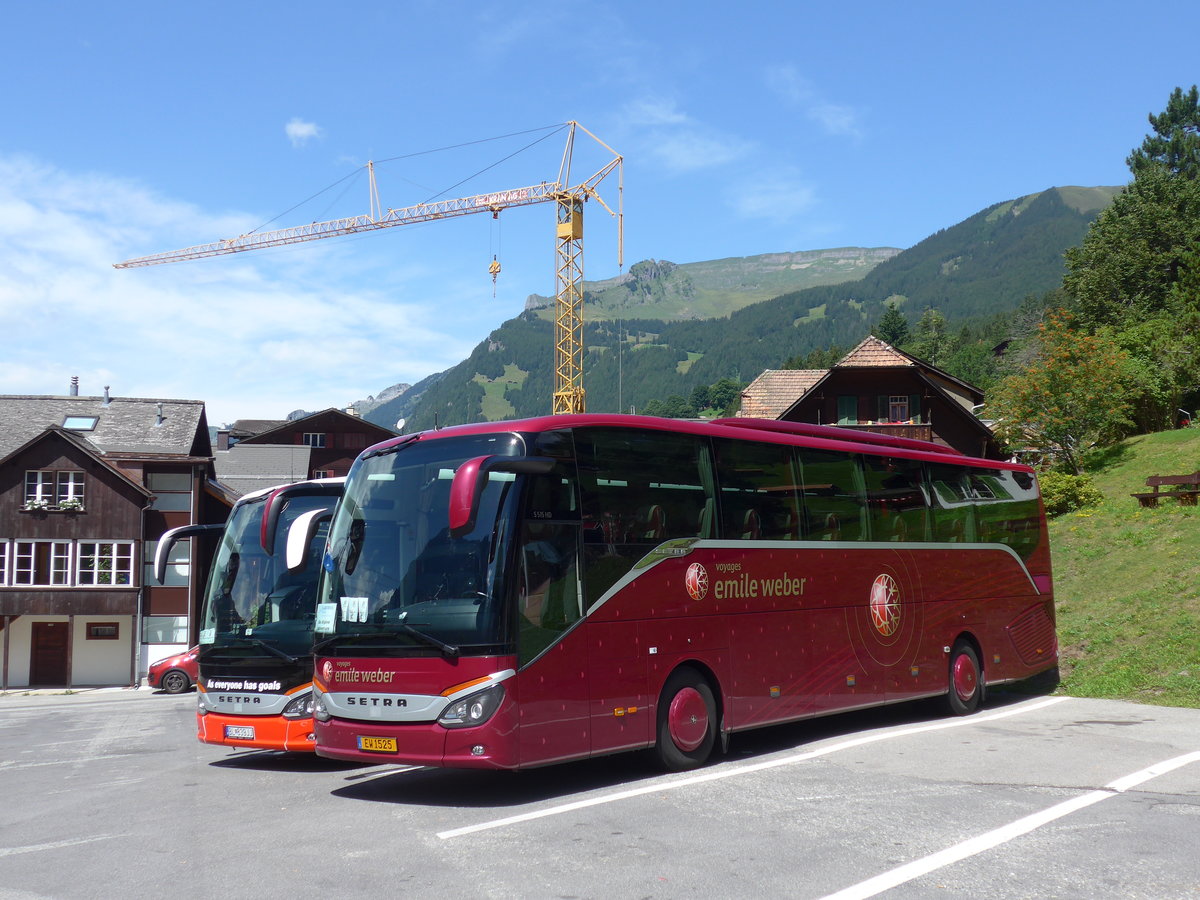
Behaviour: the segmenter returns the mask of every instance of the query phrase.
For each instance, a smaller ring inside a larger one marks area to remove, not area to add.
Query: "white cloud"
[[[728,199],[738,218],[782,224],[794,221],[816,204],[816,194],[813,186],[800,177],[799,173],[791,169],[781,169],[776,171],[759,173],[755,180],[743,182],[735,187]]]
[[[798,109],[826,133],[833,136],[859,137],[862,132],[859,113],[849,106],[832,102],[822,97],[810,81],[799,73],[794,66],[782,65],[768,68],[763,74],[767,87],[788,105]]]
[[[79,375],[83,394],[100,394],[105,384],[119,395],[200,399],[208,403],[210,424],[244,417],[273,418],[299,407],[314,409],[343,405],[397,381],[413,381],[459,362],[475,342],[460,336],[461,324],[430,303],[402,299],[420,294],[405,271],[389,270],[387,294],[359,276],[356,242],[328,242],[216,259],[116,271],[111,263],[134,255],[197,244],[199,239],[243,233],[252,216],[213,216],[187,204],[157,196],[137,184],[108,177],[64,172],[29,159],[0,156],[0,393],[65,394],[71,376]]]
[[[746,156],[754,148],[752,143],[719,132],[695,120],[680,110],[674,101],[658,97],[641,97],[627,104],[622,111],[622,124],[632,129],[635,135],[634,140],[641,148],[641,153],[655,158],[672,174],[683,174],[706,168],[721,166]]]
[[[324,131],[316,124],[304,121],[298,118],[292,118],[285,126],[285,132],[294,147],[302,147],[310,140],[322,136]]]

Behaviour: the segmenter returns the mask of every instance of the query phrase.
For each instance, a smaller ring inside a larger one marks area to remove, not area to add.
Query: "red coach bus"
[[[942,695],[956,715],[974,711],[988,685],[1025,678],[1055,667],[1057,655],[1049,546],[1036,478],[1029,467],[963,456],[938,445],[816,426],[733,418],[702,423],[621,415],[570,415],[442,429],[398,438],[367,450],[356,460],[332,523],[318,598],[314,654],[315,730],[318,755],[341,759],[513,770],[652,746],[668,769],[697,767],[734,732],[847,710]]]
[[[197,737],[202,742],[233,747],[309,752],[314,749],[312,722],[312,652],[315,596],[329,522],[346,480],[340,478],[298,482],[251,493],[237,500],[224,526],[185,526],[165,534],[156,553],[156,568],[160,582],[174,542],[215,528],[222,533],[210,575],[200,617]],[[276,546],[276,534],[289,535],[287,550]]]

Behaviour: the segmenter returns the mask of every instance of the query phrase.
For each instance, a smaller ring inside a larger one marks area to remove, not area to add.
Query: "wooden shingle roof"
[[[803,370],[765,370],[742,393],[742,402],[738,417],[746,417],[776,419],[789,408],[828,372],[824,369]]]
[[[874,336],[868,336],[834,365],[840,368],[857,368],[911,366],[918,364],[913,358]]]

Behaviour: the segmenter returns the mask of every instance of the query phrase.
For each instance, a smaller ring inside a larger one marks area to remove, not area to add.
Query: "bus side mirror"
[[[478,509],[479,500],[487,483],[490,473],[546,474],[555,466],[555,460],[547,457],[526,457],[480,456],[464,462],[456,471],[451,485],[449,501],[449,529],[451,537],[460,537],[473,529]]]
[[[270,494],[265,502],[260,528],[260,542],[267,555],[273,555],[275,542],[279,521],[288,500],[301,496],[328,496],[331,508],[343,495],[345,478],[332,478],[317,481],[297,482],[279,487]]]
[[[171,552],[175,544],[180,540],[208,533],[224,531],[224,524],[202,524],[182,526],[167,531],[158,539],[154,563],[154,575],[159,584],[164,584],[166,575],[166,570]],[[196,548],[192,548],[194,556]]]
[[[321,524],[330,521],[333,515],[333,508],[323,508],[310,511],[298,516],[288,529],[285,554],[286,569],[289,573],[296,572],[302,569],[307,561],[308,551]]]

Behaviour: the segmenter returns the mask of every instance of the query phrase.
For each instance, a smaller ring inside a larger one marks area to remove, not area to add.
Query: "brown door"
[[[33,622],[32,627],[32,642],[30,668],[30,686],[67,686],[68,643],[69,624],[65,622]]]

